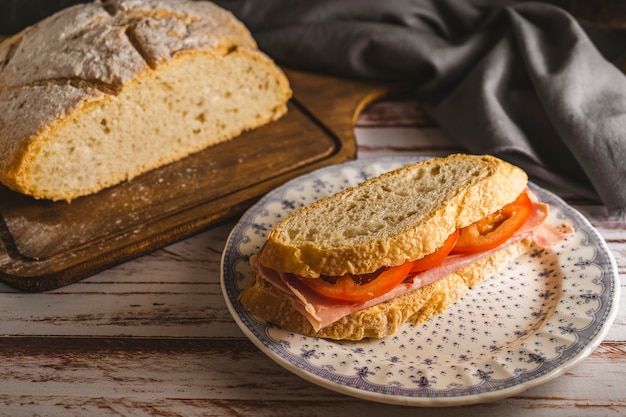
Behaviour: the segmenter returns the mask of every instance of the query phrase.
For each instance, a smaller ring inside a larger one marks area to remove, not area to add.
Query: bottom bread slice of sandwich
[[[336,339],[360,340],[367,337],[380,338],[393,334],[406,322],[418,323],[430,319],[464,296],[468,290],[535,246],[547,247],[564,238],[572,230],[559,230],[546,224],[549,206],[538,201],[527,187],[527,176],[523,170],[492,156],[455,154],[445,158],[436,158],[410,165],[379,176],[316,202],[293,213],[273,228],[261,249],[250,260],[255,275],[239,296],[239,300],[245,309],[258,318],[303,335]]]

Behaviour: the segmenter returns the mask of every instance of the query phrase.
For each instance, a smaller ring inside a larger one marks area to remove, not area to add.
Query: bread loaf
[[[0,43],[0,181],[16,191],[39,198],[68,201],[92,193],[239,135],[243,131],[263,125],[282,116],[291,93],[286,77],[270,59],[260,52],[249,32],[231,13],[205,1],[112,0],[79,5],[66,9]]]

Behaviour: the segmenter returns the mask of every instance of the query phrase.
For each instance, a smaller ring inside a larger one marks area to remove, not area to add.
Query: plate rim
[[[573,357],[533,379],[499,389],[465,395],[451,396],[403,396],[377,392],[338,383],[314,373],[309,372],[274,351],[249,328],[239,315],[230,298],[225,277],[230,244],[238,231],[242,220],[262,206],[275,195],[302,181],[320,176],[323,172],[372,164],[399,163],[403,165],[432,158],[435,156],[403,156],[397,155],[355,160],[320,168],[290,180],[266,194],[243,214],[230,231],[226,240],[220,263],[220,284],[227,307],[232,317],[247,338],[267,356],[279,365],[303,379],[330,390],[357,398],[385,404],[424,407],[460,406],[494,401],[512,396],[544,384],[562,375],[582,362],[597,348],[604,339],[616,317],[619,306],[620,291],[619,276],[615,259],[602,236],[583,214],[555,194],[529,181],[530,188],[546,195],[570,215],[576,217],[578,222],[584,224],[586,233],[592,233],[601,244],[602,252],[608,262],[607,272],[612,278],[613,287],[605,289],[613,296],[608,300],[611,304],[607,310],[603,321],[594,323],[599,330]]]

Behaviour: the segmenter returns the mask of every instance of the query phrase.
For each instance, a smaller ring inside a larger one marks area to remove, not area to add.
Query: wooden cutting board
[[[279,120],[219,145],[90,196],[80,198],[70,203],[37,200],[0,187],[0,280],[18,289],[26,291],[42,291],[61,287],[189,236],[209,227],[239,216],[261,196],[292,178],[326,165],[339,163],[355,158],[356,148],[353,129],[357,116],[366,105],[387,92],[386,87],[369,83],[289,70],[285,70],[294,92],[287,115]]]

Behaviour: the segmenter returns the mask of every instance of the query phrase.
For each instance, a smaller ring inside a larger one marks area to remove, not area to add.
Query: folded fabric
[[[344,76],[393,81],[411,81],[417,85],[417,98],[448,135],[471,152],[494,154],[522,166],[535,182],[602,200],[612,215],[626,217],[626,78],[611,61],[617,61],[626,51],[626,31],[605,29],[579,23],[565,11],[546,3],[484,0],[317,0],[312,2],[288,0],[216,0],[218,4],[229,9],[249,27],[261,48],[281,64],[295,68]]]

